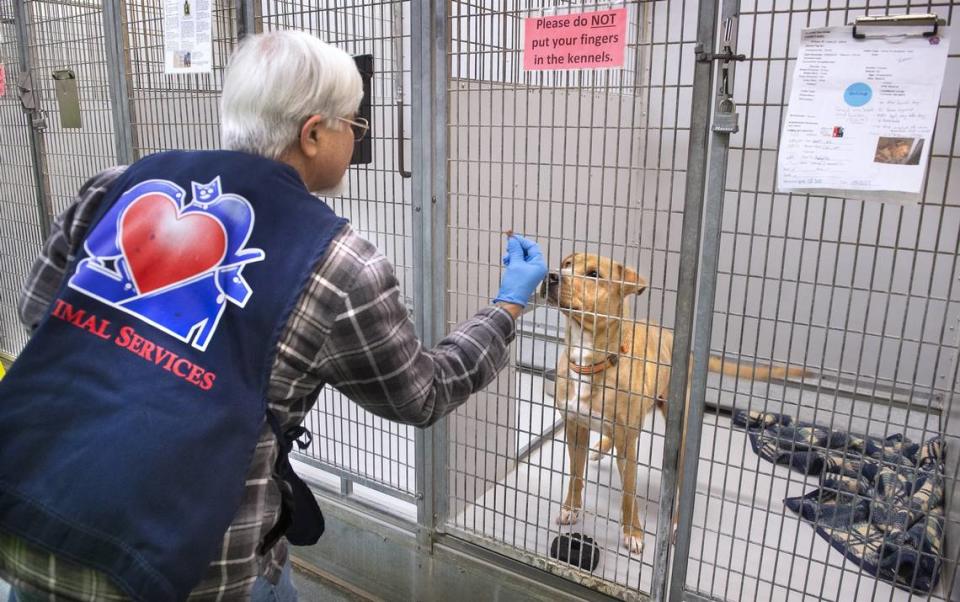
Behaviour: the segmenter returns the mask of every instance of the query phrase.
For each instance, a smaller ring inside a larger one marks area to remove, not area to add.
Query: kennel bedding
[[[784,498],[784,504],[813,525],[817,533],[865,571],[906,590],[926,593],[935,589],[940,576],[944,521],[944,442],[938,435],[915,444],[900,433],[881,438],[836,431],[814,423],[798,422],[783,414],[739,411],[734,414],[734,424],[748,432],[752,448],[760,457],[804,474],[819,477],[819,487],[802,496]]]

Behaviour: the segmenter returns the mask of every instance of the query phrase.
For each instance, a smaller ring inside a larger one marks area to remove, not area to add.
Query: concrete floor
[[[370,598],[362,597],[331,582],[295,569],[293,579],[298,592],[298,598],[300,602],[365,602]]]
[[[780,602],[865,602],[879,599],[886,602],[945,601],[945,593],[939,589],[930,596],[913,596],[859,570],[781,503],[785,497],[801,495],[816,487],[816,481],[762,460],[750,449],[745,432],[732,426],[728,417],[707,414],[704,424],[687,582],[691,588],[708,596],[733,602],[771,601]],[[620,478],[611,456],[587,464],[584,512],[578,524],[562,527],[555,522],[568,478],[564,436],[558,432],[454,519],[457,528],[539,556],[546,556],[553,538],[562,532],[582,532],[592,537],[602,550],[600,565],[591,575],[643,592],[649,592],[653,572],[652,558],[658,532],[657,517],[663,446],[663,420],[652,420],[640,440],[638,488],[646,534],[643,554],[635,554],[620,546]]]

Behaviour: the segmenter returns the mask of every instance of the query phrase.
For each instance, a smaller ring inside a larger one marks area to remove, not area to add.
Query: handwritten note
[[[526,18],[524,25],[524,69],[529,71],[548,70],[592,69],[618,68],[624,65],[628,13],[626,8],[563,15]]]
[[[948,40],[942,30],[939,36],[923,37],[916,27],[895,31],[887,30],[887,35],[854,40],[850,27],[803,29],[779,151],[777,171],[777,189],[783,192],[800,192],[889,201],[920,201],[947,59]]]

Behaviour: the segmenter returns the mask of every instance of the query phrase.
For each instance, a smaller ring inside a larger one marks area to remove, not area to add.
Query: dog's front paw
[[[557,517],[556,522],[561,525],[571,525],[577,523],[579,520],[580,514],[580,510],[563,507]]]
[[[643,548],[642,532],[636,534],[630,533],[624,533],[622,540],[623,546],[629,550],[633,554],[637,555],[642,554]]]

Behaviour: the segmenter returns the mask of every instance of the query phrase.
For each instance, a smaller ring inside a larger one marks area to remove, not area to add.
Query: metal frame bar
[[[342,495],[350,495],[353,491],[352,485],[356,484],[391,496],[401,500],[413,503],[418,501],[418,496],[394,488],[372,479],[367,478],[324,461],[302,454],[296,454],[293,458],[297,461],[322,470],[335,476],[340,477],[342,481],[340,491]]]
[[[438,344],[444,332],[447,316],[447,270],[448,244],[447,240],[448,222],[447,205],[449,197],[448,128],[449,99],[448,94],[449,61],[448,50],[450,37],[449,24],[449,3],[445,0],[433,0],[431,36],[433,58],[431,87],[432,107],[432,168],[433,190],[430,217],[431,264],[433,269],[433,281],[430,317],[433,321],[431,345]],[[433,485],[431,493],[432,514],[431,518],[434,529],[444,524],[448,513],[449,482],[447,464],[449,453],[449,423],[447,419],[443,419],[427,431],[432,456],[429,474]]]
[[[42,108],[38,108],[34,111],[25,110],[25,120],[29,133],[30,149],[33,160],[33,172],[37,189],[38,215],[42,238],[50,232],[52,217],[52,208],[50,184],[46,174],[46,162],[45,143],[42,132],[35,127],[33,118],[35,111],[42,115]],[[16,36],[19,49],[19,57],[21,76],[30,76],[32,81],[33,66],[36,62],[30,42],[30,33],[28,27],[26,3],[22,0],[14,0]]]
[[[669,589],[671,601],[684,600],[696,494],[696,476],[698,472],[710,352],[718,274],[718,263],[730,134],[711,131],[705,197],[704,201],[699,283],[696,302],[691,371],[686,421],[687,425],[684,444],[686,449],[683,466],[684,479],[680,482],[678,506],[678,531],[674,545]],[[739,0],[723,0],[723,15],[736,15],[739,9]],[[704,48],[715,49],[715,39],[704,39]],[[713,96],[716,111],[722,101],[719,93]],[[729,87],[733,88],[732,64]]]
[[[426,347],[433,347],[442,337],[446,314],[446,209],[447,175],[446,159],[447,137],[446,123],[447,107],[447,2],[411,2],[411,63],[413,104],[411,141],[417,169],[413,170],[412,183],[414,210],[414,256],[419,259],[415,277],[420,303],[417,322],[421,339]],[[447,420],[442,420],[428,429],[418,429],[414,432],[418,526],[418,543],[431,551],[436,531],[446,515],[447,484],[446,471],[447,445]]]
[[[236,0],[237,26],[237,38],[239,43],[248,33],[256,33],[256,8],[255,3],[260,0]]]
[[[942,587],[949,600],[960,600],[960,565],[960,553],[960,542],[960,521],[952,517],[960,515],[960,498],[956,491],[956,482],[951,486],[950,481],[956,479],[960,465],[955,454],[949,454],[945,463],[945,471],[947,478],[947,483],[944,488],[944,518],[945,522],[944,535],[946,542],[944,549],[945,560],[942,577]],[[940,421],[940,428],[950,440],[950,432],[960,419],[960,397],[951,391],[944,403],[944,412]],[[956,376],[960,370],[960,352],[955,352],[949,371],[952,383],[956,381]],[[960,321],[950,328],[955,332],[954,341],[960,341]]]
[[[696,61],[693,82],[689,155],[690,159],[685,184],[685,198],[682,223],[674,339],[669,388],[669,408],[686,408],[688,371],[694,324],[694,303],[697,289],[698,265],[705,186],[707,182],[708,138],[710,131],[710,115],[713,93],[714,64]],[[651,593],[653,599],[659,601],[667,599],[668,563],[671,548],[673,515],[676,498],[679,458],[683,434],[684,413],[674,411],[668,414],[664,447],[663,475],[657,524],[660,535],[657,539],[654,560],[654,576]],[[699,0],[698,41],[705,48],[714,48],[718,0]],[[689,540],[690,531],[679,535]],[[692,475],[686,472],[685,478],[689,480]],[[686,458],[696,457],[688,453]]]
[[[684,591],[680,599],[684,602],[717,602],[717,600],[711,597],[704,596],[700,594],[688,591]]]
[[[89,2],[81,0],[55,0],[55,3],[63,6],[67,6],[86,9],[97,10],[101,8],[100,3],[92,1]],[[51,0],[42,0],[40,1],[51,2]],[[13,0],[16,2],[20,2],[23,0]]]
[[[411,83],[412,91],[411,148],[415,164],[422,167],[414,171],[412,180],[414,271],[416,294],[420,302],[414,311],[418,334],[425,345],[429,345],[432,338],[432,322],[428,319],[432,298],[432,263],[428,261],[431,243],[430,238],[432,231],[427,225],[432,193],[430,175],[433,166],[428,152],[429,146],[425,132],[429,132],[430,88],[425,82],[429,82],[431,69],[430,46],[424,42],[429,30],[429,15],[432,3],[412,2],[411,7]],[[433,454],[423,429],[416,429],[414,433],[415,461],[415,477],[417,497],[417,530],[416,539],[419,551],[431,552],[434,532],[433,507],[433,483],[426,468],[432,466]]]
[[[107,72],[115,138],[117,160],[123,164],[131,164],[135,159],[134,133],[131,123],[131,115],[128,61],[129,57],[125,53],[123,40],[125,33],[123,25],[123,0],[104,0],[102,14],[104,31],[106,59],[108,66]]]

